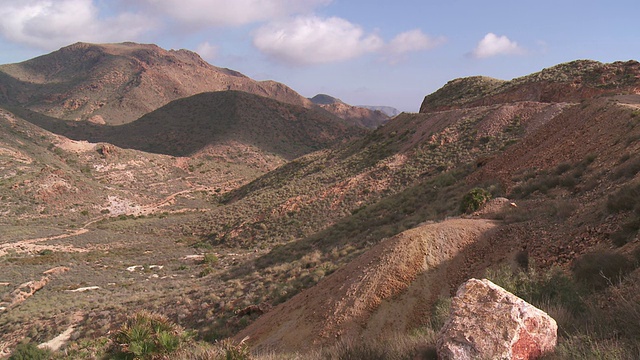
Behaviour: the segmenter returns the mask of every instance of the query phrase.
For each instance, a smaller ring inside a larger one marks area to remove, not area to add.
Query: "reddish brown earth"
[[[452,219],[439,223],[423,225],[382,242],[341,269],[330,275],[314,287],[302,292],[287,302],[273,309],[237,335],[236,339],[249,338],[248,342],[255,348],[295,351],[307,350],[311,346],[319,346],[333,343],[339,339],[384,339],[395,333],[402,333],[419,326],[428,318],[427,314],[434,302],[441,296],[447,296],[459,270],[450,265],[454,259],[462,256],[469,244],[479,241],[496,226],[491,220]]]

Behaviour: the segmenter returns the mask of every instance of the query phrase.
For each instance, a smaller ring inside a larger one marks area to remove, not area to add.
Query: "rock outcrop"
[[[535,359],[554,348],[557,340],[557,323],[550,316],[488,280],[470,279],[461,286],[452,302],[449,318],[440,332],[437,342],[438,357],[443,360],[450,359],[516,359],[520,360]]]

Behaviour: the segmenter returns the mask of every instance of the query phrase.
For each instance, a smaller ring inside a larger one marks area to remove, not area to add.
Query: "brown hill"
[[[239,91],[229,91],[203,93],[176,100],[128,124],[113,126],[59,120],[16,108],[16,112],[21,114],[31,122],[56,133],[78,140],[110,143],[120,147],[176,156],[209,155],[232,162],[249,164],[270,170],[292,159],[314,151],[364,135],[366,131],[343,120],[321,109],[298,106],[284,103],[268,98]]]
[[[280,347],[286,352],[300,351],[300,341],[309,346],[327,344],[338,338],[349,344],[393,335],[389,332],[374,330],[387,327],[404,334],[429,325],[431,309],[417,311],[412,306],[442,290],[442,284],[423,287],[424,293],[412,291],[412,271],[405,272],[399,286],[406,291],[382,291],[386,300],[377,303],[376,289],[396,283],[394,271],[405,268],[408,259],[402,256],[386,267],[396,248],[383,246],[399,240],[382,240],[429,220],[440,220],[459,213],[462,196],[470,187],[482,187],[496,195],[505,195],[518,205],[506,211],[490,211],[481,216],[502,220],[487,241],[466,243],[455,261],[436,266],[449,291],[471,276],[484,276],[484,272],[500,263],[513,264],[525,257],[539,272],[557,265],[578,281],[583,275],[574,266],[589,259],[617,254],[623,257],[619,264],[626,264],[637,245],[639,224],[637,195],[640,158],[639,95],[609,95],[601,91],[589,99],[586,89],[580,102],[518,101],[399,116],[391,123],[349,146],[301,158],[229,194],[228,209],[241,216],[225,215],[234,228],[205,227],[213,244],[237,245],[250,248],[268,240],[284,243],[247,265],[254,272],[230,271],[229,278],[243,278],[252,283],[252,296],[262,273],[291,285],[279,285],[285,295],[272,297],[276,303],[318,280],[332,264],[345,267],[318,285],[272,310],[238,336],[254,336],[256,347]],[[411,319],[421,324],[405,322],[406,312],[423,315]],[[455,245],[455,232],[442,236]],[[586,300],[594,304],[600,295],[593,294]],[[208,220],[210,226],[222,218],[215,215]],[[626,304],[624,298],[608,293],[621,304]],[[606,334],[592,341],[610,341]],[[422,231],[421,226],[405,234]],[[385,276],[376,278],[378,268]],[[349,262],[363,252],[362,258]],[[588,334],[589,327],[579,324]],[[366,250],[381,241],[380,246]],[[373,302],[380,306],[366,307]]]
[[[2,259],[9,281],[18,288],[28,274],[40,274],[46,265],[71,264],[63,280],[67,290],[95,283],[102,288],[94,294],[68,294],[53,285],[21,305],[20,311],[9,309],[0,319],[1,340],[11,344],[38,330],[38,341],[47,341],[53,334],[36,326],[92,306],[77,338],[105,338],[121,324],[125,313],[152,308],[211,341],[250,333],[249,344],[292,352],[320,346],[325,358],[417,358],[417,351],[403,356],[375,356],[380,347],[385,352],[400,340],[436,331],[452,290],[471,276],[490,276],[557,318],[562,330],[557,358],[595,358],[604,351],[619,358],[637,358],[640,307],[638,235],[640,226],[640,97],[626,84],[625,67],[634,71],[635,62],[623,63],[610,84],[585,86],[583,91],[566,95],[548,90],[575,83],[572,73],[591,85],[585,67],[592,62],[576,62],[550,73],[551,81],[542,75],[530,76],[516,92],[495,92],[507,83],[480,78],[470,79],[480,91],[458,82],[459,90],[469,90],[458,98],[451,86],[428,98],[451,102],[452,109],[400,115],[394,121],[352,141],[304,155],[228,193],[177,192],[184,215],[171,214],[141,219],[110,219],[99,224],[65,224],[86,233],[67,232],[67,237],[44,239],[88,250],[86,254],[48,256],[28,253],[12,245],[15,252]],[[205,156],[194,159],[163,157],[166,161],[191,161],[182,173],[166,174],[147,189],[134,172],[113,186],[104,178],[102,193],[137,187],[145,194],[157,187],[207,180],[200,170],[212,165]],[[29,232],[34,227],[15,218],[28,207],[26,202],[5,218],[12,235],[6,242],[47,244]],[[20,142],[12,142],[6,166],[12,174],[2,181],[2,194],[8,197],[14,184],[34,184],[20,174]],[[465,195],[478,186],[501,200],[473,214],[464,214]],[[152,174],[156,166],[140,158],[112,164],[113,171],[125,166],[140,166]],[[165,264],[164,270],[143,266],[130,272],[126,265]],[[325,355],[334,344],[347,349],[339,356]],[[551,95],[521,102],[539,89]],[[21,131],[37,140],[40,133],[27,127]],[[55,222],[37,231],[60,231]],[[82,160],[64,153],[67,165]],[[201,262],[195,263],[187,255],[200,255]],[[434,343],[433,338],[421,342],[422,348]],[[68,206],[77,223],[81,217]],[[227,98],[216,109],[236,100]],[[287,354],[278,352],[272,357],[287,358]],[[177,111],[166,117],[184,115]]]
[[[99,142],[77,141],[44,130],[26,121],[16,113],[0,108],[0,185],[0,196],[3,200],[0,206],[0,212],[6,216],[0,223],[0,228],[18,220],[27,221],[35,228],[52,221],[61,214],[66,215],[55,223],[60,226],[85,222],[100,216],[107,218],[124,214],[146,215],[159,211],[172,211],[172,204],[162,202],[166,197],[176,193],[186,194],[192,191],[227,191],[264,173],[264,166],[258,166],[248,160],[244,162],[181,158],[120,148],[108,143]]]
[[[488,220],[456,219],[436,224],[423,225],[383,241],[336,272],[328,276],[312,288],[301,293],[265,314],[235,337],[238,341],[246,337],[255,349],[295,352],[308,351],[310,347],[326,346],[345,339],[356,339],[364,343],[384,340],[398,333],[403,333],[422,324],[424,319],[430,316],[431,309],[437,300],[451,291],[449,281],[453,281],[458,270],[450,264],[472,243],[481,241],[481,236],[496,226]]]
[[[331,113],[353,124],[370,129],[374,129],[382,125],[388,121],[390,117],[381,111],[377,110],[372,110],[367,108],[349,105],[338,99],[325,94],[319,94],[310,99],[313,103]]]
[[[440,89],[432,94],[426,96],[420,108],[420,112],[438,111],[463,107],[483,106],[495,104],[523,101],[552,102],[575,102],[596,97],[602,95],[612,95],[640,93],[640,65],[637,61],[617,62],[607,64],[589,60],[579,60],[554,66],[533,74],[507,81],[484,77],[472,77],[452,80]]]
[[[255,81],[235,71],[213,66],[205,62],[195,53],[185,50],[164,50],[157,46],[132,43],[112,44],[98,44],[76,43],[49,54],[20,63],[0,66],[0,103],[23,106],[49,116],[70,120],[86,120],[100,124],[123,124],[133,121],[173,100],[203,92],[230,90],[238,90],[269,97],[288,103],[304,106],[311,106],[311,102],[284,85],[273,81]]]

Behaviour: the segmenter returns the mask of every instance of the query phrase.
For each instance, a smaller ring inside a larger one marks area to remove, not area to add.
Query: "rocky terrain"
[[[358,130],[323,112],[234,91],[202,94],[177,100],[107,134],[99,124],[71,123],[40,107],[21,108],[19,99],[9,101],[0,114],[0,191],[2,211],[0,251],[2,310],[0,348],[7,355],[21,342],[44,344],[63,334],[69,338],[53,358],[91,357],[131,350],[119,336],[134,313],[156,312],[193,335],[175,355],[176,359],[239,351],[260,358],[435,358],[437,335],[446,322],[457,288],[471,278],[487,278],[550,314],[558,324],[558,345],[547,358],[637,358],[640,314],[638,303],[640,204],[640,94],[637,62],[605,64],[578,60],[510,81],[477,77],[453,80],[425,99],[420,114],[403,113],[373,131]],[[185,123],[199,131],[181,135]],[[68,139],[82,133],[87,138]],[[233,114],[235,122],[223,122]]]
[[[328,111],[349,122],[368,129],[374,129],[382,125],[392,116],[378,109],[372,109],[365,107],[349,105],[338,99],[325,94],[319,94],[308,100]]]

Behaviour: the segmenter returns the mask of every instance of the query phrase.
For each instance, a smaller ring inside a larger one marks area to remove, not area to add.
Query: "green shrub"
[[[560,164],[556,167],[555,173],[558,175],[561,175],[566,172],[572,168],[572,165],[568,163],[565,162]]]
[[[51,353],[48,349],[44,349],[38,348],[35,344],[31,343],[24,343],[18,345],[13,352],[9,358],[9,360],[45,360],[50,359]]]
[[[480,188],[474,188],[463,196],[462,201],[460,207],[461,212],[466,213],[470,213],[476,211],[490,199],[491,199],[491,193],[484,189]]]
[[[159,314],[155,314],[145,311],[141,311],[128,318],[126,322],[116,334],[114,340],[117,347],[116,352],[122,357],[126,359],[152,359],[164,354],[169,354],[179,349],[186,337],[183,330],[177,325],[172,323],[165,317]]]
[[[201,278],[206,276],[214,272],[214,270],[212,267],[208,266],[206,266],[199,272],[198,276]]]
[[[439,298],[434,304],[431,313],[430,322],[432,329],[438,331],[444,326],[445,322],[449,316],[450,309],[451,305],[451,298]]]
[[[608,212],[612,214],[624,211],[628,211],[633,210],[638,207],[638,199],[640,199],[640,184],[635,184],[633,185],[628,185],[624,186],[617,191],[613,194],[608,196],[607,203],[607,208]]]
[[[203,262],[203,263],[211,265],[215,265],[217,264],[219,260],[216,254],[214,253],[207,253],[204,255]]]
[[[602,250],[585,254],[576,260],[572,269],[575,279],[580,282],[588,288],[594,290],[600,290],[610,285],[617,284],[627,274],[633,270],[633,263],[623,255],[610,250]]]
[[[625,245],[634,238],[640,229],[640,216],[633,216],[622,224],[621,229],[615,232],[611,235],[611,239],[613,244],[619,247]]]
[[[527,271],[529,268],[529,255],[527,251],[525,250],[521,250],[523,251],[519,251],[515,256],[515,259],[516,263],[523,271]]]
[[[249,349],[245,342],[246,338],[239,343],[235,343],[230,339],[226,339],[220,342],[220,346],[224,354],[223,359],[226,360],[248,360],[252,357]]]
[[[640,170],[640,157],[636,157],[636,158],[630,161],[625,161],[620,165],[616,168],[612,174],[613,179],[616,180],[624,177],[625,178],[630,179],[634,177]]]

